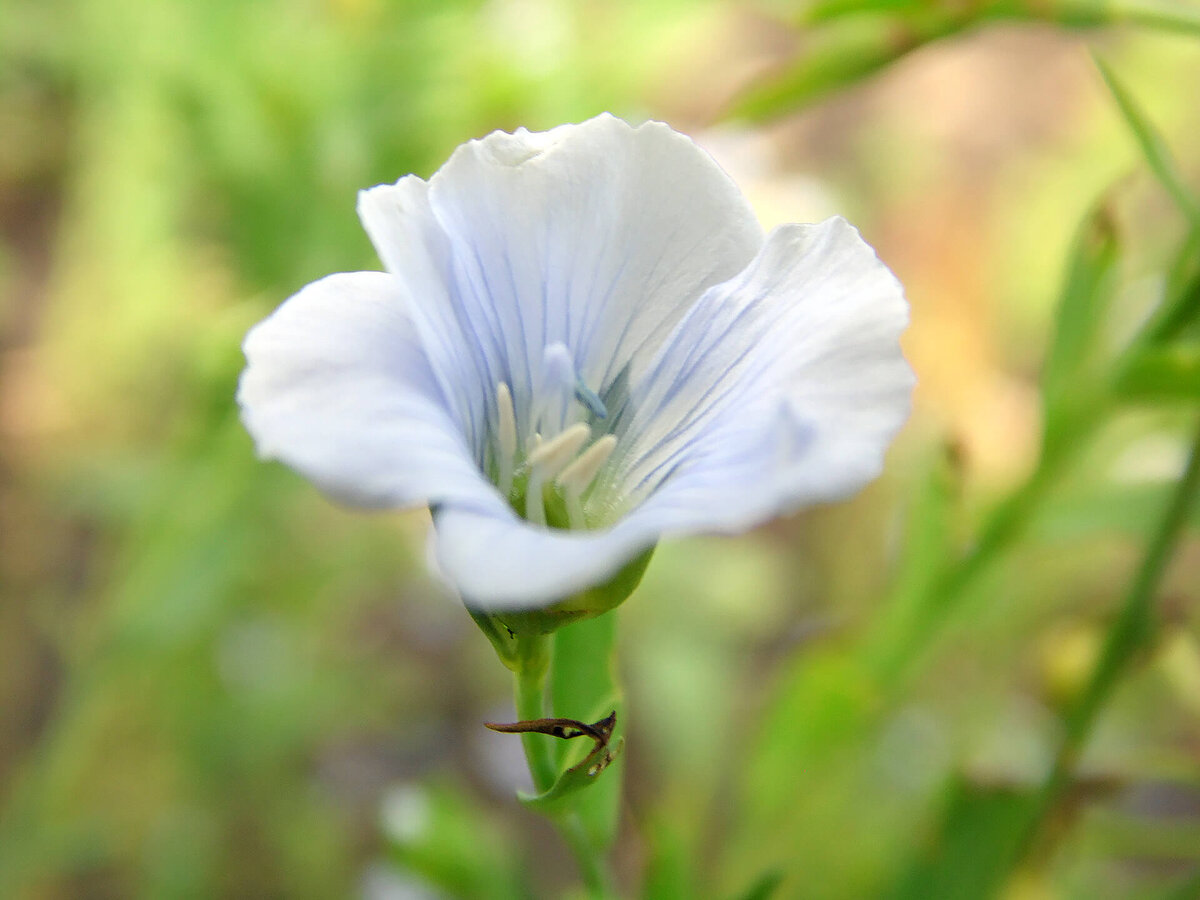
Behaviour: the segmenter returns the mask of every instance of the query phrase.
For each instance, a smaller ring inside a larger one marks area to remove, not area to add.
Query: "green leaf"
[[[1026,790],[1003,785],[986,785],[957,776],[949,785],[940,821],[925,851],[913,862],[886,896],[892,900],[973,900],[995,896],[1006,879],[1036,808],[1036,795]]]
[[[1200,895],[1200,870],[1198,870],[1182,882],[1174,889],[1170,891],[1163,896],[1162,900],[1193,900]]]
[[[864,657],[869,667],[887,679],[906,655],[917,633],[921,631],[930,612],[928,606],[936,582],[943,574],[947,561],[957,555],[954,519],[961,495],[962,473],[961,452],[955,444],[947,443],[932,461],[906,516],[906,544],[885,607],[875,621],[864,645]]]
[[[795,805],[795,795],[778,787],[790,773],[803,772],[806,776],[839,757],[848,746],[853,746],[877,715],[880,700],[875,682],[853,661],[830,652],[805,654],[783,677],[764,714],[757,741],[741,760],[744,814],[753,821],[754,827],[745,829],[747,839],[762,844],[762,837],[755,837],[755,828],[773,828],[790,815]]]
[[[1127,25],[1191,35],[1200,35],[1200,10],[1176,0],[1058,0],[1058,2],[1044,4],[1036,17],[1053,21],[1067,27],[1089,27]]]
[[[1192,229],[1181,245],[1168,278],[1166,299],[1145,329],[1149,342],[1165,342],[1177,337],[1200,319],[1200,227]]]
[[[867,13],[903,13],[914,9],[913,0],[813,0],[804,10],[801,15],[802,22],[813,23],[828,21],[846,16]]]
[[[757,880],[745,894],[739,895],[739,900],[769,900],[774,896],[784,880],[784,874],[780,871],[771,871],[766,873]]]
[[[555,714],[591,722],[616,710],[618,733],[613,736],[610,746],[619,749],[624,719],[623,696],[617,683],[615,659],[616,613],[611,612],[596,618],[568,625],[555,633],[550,691]],[[601,847],[610,847],[616,836],[624,761],[618,756],[601,777],[586,778],[591,752],[582,760],[578,757],[590,747],[578,741],[564,741],[557,744],[560,771],[582,767],[584,782],[579,774],[571,776],[571,785],[590,786],[589,790],[575,794],[573,803],[592,842]]]
[[[1148,165],[1160,183],[1193,227],[1200,227],[1200,206],[1180,175],[1165,142],[1128,91],[1120,82],[1107,64],[1097,56],[1093,56],[1094,60],[1122,115],[1135,137]]]
[[[955,32],[960,27],[955,20],[945,16],[932,18],[926,23],[907,23],[902,29],[889,17],[870,17],[838,24],[811,36],[792,61],[748,90],[736,100],[729,116],[734,118],[762,121],[788,114],[808,105],[839,89],[861,81],[924,44]]]
[[[1078,541],[1098,535],[1124,534],[1141,539],[1149,535],[1160,518],[1162,510],[1174,486],[1174,481],[1157,481],[1127,484],[1110,484],[1088,479],[1085,483],[1058,491],[1054,501],[1039,512],[1031,530],[1031,539],[1048,542]],[[1191,527],[1200,528],[1200,510],[1191,513]]]
[[[406,785],[396,788],[384,804],[383,823],[390,859],[404,869],[418,875],[430,885],[458,896],[478,897],[484,900],[515,900],[528,895],[528,886],[523,884],[520,872],[520,857],[508,832],[457,785],[446,780],[434,784]]]
[[[1186,344],[1166,347],[1150,347],[1137,354],[1124,366],[1116,383],[1116,391],[1123,399],[1152,402],[1200,402],[1200,344]]]
[[[595,744],[589,754],[579,763],[564,770],[548,790],[539,795],[519,794],[519,799],[527,808],[548,815],[554,815],[569,809],[565,801],[582,789],[591,786],[596,780],[619,756],[623,748],[623,738],[609,744]]]
[[[1043,375],[1043,390],[1051,409],[1048,414],[1053,418],[1054,407],[1070,394],[1095,345],[1095,339],[1114,293],[1119,256],[1119,245],[1115,223],[1109,205],[1102,199],[1085,217],[1076,235],[1070,255],[1065,279],[1055,319],[1055,332],[1048,352]]]
[[[643,825],[647,859],[641,896],[646,900],[689,900],[697,896],[698,867],[691,857],[690,842],[684,834],[676,817],[660,814]]]

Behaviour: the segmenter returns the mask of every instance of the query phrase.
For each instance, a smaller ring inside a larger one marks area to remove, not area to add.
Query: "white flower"
[[[541,607],[606,581],[665,534],[740,531],[798,506],[845,496],[879,474],[886,446],[907,416],[913,376],[897,345],[908,316],[900,285],[851,225],[840,219],[777,228],[765,238],[743,196],[712,159],[687,138],[654,121],[636,128],[605,115],[542,133],[497,133],[463,144],[428,182],[413,176],[360,193],[359,215],[388,271],[335,274],[307,286],[249,333],[244,347],[248,362],[238,391],[244,420],[262,456],[282,460],[343,502],[372,507],[431,506],[439,567],[472,607],[496,610]]]

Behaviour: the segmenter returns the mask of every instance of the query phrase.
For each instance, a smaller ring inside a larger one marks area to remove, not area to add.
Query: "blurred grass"
[[[480,735],[482,720],[504,718],[508,678],[466,616],[424,574],[422,515],[360,517],[334,509],[292,474],[257,462],[232,406],[244,330],[302,284],[327,272],[378,265],[352,214],[355,190],[411,172],[429,175],[458,142],[496,127],[546,127],[601,111],[663,117],[692,132],[783,65],[805,66],[822,90],[780,99],[770,127],[705,135],[746,189],[783,204],[802,171],[836,210],[849,213],[908,287],[915,318],[906,346],[922,379],[915,422],[890,458],[889,478],[849,504],[810,512],[738,540],[667,543],[620,618],[628,715],[626,812],[616,853],[626,885],[647,873],[647,897],[752,896],[782,878],[774,897],[834,897],[972,895],[945,860],[1007,847],[1010,821],[1046,773],[1059,739],[1059,715],[1079,698],[1140,553],[1183,467],[1182,434],[1196,405],[1195,240],[1154,180],[1080,41],[1047,27],[979,32],[878,61],[842,41],[895,32],[826,5],[709,3],[421,2],[56,1],[4,6],[0,42],[0,897],[355,896],[381,861],[453,896],[552,895],[573,876],[555,840],[511,800],[515,746]],[[1160,628],[1099,720],[1077,783],[1052,812],[1048,832],[1014,877],[992,873],[1010,897],[1139,897],[1183,886],[1200,860],[1200,647],[1195,609],[1200,562],[1193,536],[1165,577]],[[1182,36],[1094,32],[1124,91],[1174,154],[1180,192],[1200,183],[1199,113],[1182,88],[1200,77],[1198,45]],[[1044,441],[1067,448],[1069,460],[938,629],[902,599],[922,596],[1031,467]],[[1124,404],[1084,431],[1076,410],[1164,293],[1188,299],[1124,376]],[[892,4],[870,15],[935,14],[969,4]],[[920,647],[901,680],[877,650]],[[803,219],[813,192],[799,191],[785,215]],[[765,140],[782,164],[745,149]]]

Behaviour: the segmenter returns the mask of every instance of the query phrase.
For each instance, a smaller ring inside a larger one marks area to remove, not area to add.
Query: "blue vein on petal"
[[[627,319],[615,346],[604,376],[606,382],[611,372],[612,363],[620,357],[632,360],[639,355],[663,324],[662,319],[646,332],[633,350],[624,354],[620,353],[633,322],[632,316]],[[664,281],[665,277],[659,270],[665,256],[665,248],[679,232],[679,226],[663,241],[652,269],[658,277],[658,281],[652,288],[644,286],[643,290],[647,296],[652,296],[658,285]],[[696,254],[697,248],[706,240],[702,235],[687,252],[684,258],[690,258]],[[593,322],[598,322],[606,312],[611,295],[611,290],[604,300],[604,305]],[[709,290],[718,285],[714,284],[700,293],[701,298]],[[618,278],[625,271],[623,262]]]
[[[750,342],[737,356],[726,365],[720,377],[715,378],[668,432],[639,454],[641,460],[646,460],[662,449],[696,428],[700,422],[718,413],[718,409],[728,397],[739,389],[745,390],[746,380],[738,378],[732,385],[725,379],[755,350],[755,342]],[[699,341],[689,349],[656,405],[659,410],[676,397],[694,370],[698,355],[704,355]],[[659,484],[679,465],[679,456],[695,443],[695,435],[683,439],[681,444],[642,475],[632,490],[638,490],[649,483],[657,473],[670,466],[668,474],[657,480]],[[742,306],[722,328],[721,337],[728,335],[744,321],[745,317],[755,311],[769,291],[764,291]],[[645,383],[650,384],[666,361],[663,356],[655,366],[655,370]],[[710,321],[720,310],[719,306],[709,317]]]
[[[761,360],[758,366],[744,371],[731,385],[725,379],[751,355],[759,343],[752,340],[736,358],[729,363],[720,377],[715,379],[669,432],[640,454],[643,461],[699,426],[700,422],[716,414],[732,393],[755,382],[769,365]],[[780,273],[744,304],[722,328],[721,336],[712,340],[709,346],[720,343],[723,338],[739,328],[746,316],[763,309],[765,299],[777,291],[794,273],[794,267]],[[697,436],[693,434],[641,476],[631,490],[638,491],[649,483],[666,467],[668,471],[656,480],[658,485],[671,476],[682,461],[680,457],[695,444]],[[677,395],[682,384],[688,382],[696,364],[696,352],[701,342],[691,347],[655,405],[660,410]],[[644,383],[649,384],[654,381],[667,358],[661,355]],[[751,273],[744,282],[727,295],[727,301],[736,298],[738,290],[754,280]],[[720,310],[720,305],[709,314],[710,325]],[[701,313],[699,306],[683,320]],[[759,324],[769,328],[769,323],[763,319]]]

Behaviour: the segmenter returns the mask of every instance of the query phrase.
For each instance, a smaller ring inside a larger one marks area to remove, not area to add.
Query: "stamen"
[[[498,451],[498,486],[502,494],[507,496],[511,490],[514,471],[514,463],[517,446],[517,438],[515,412],[510,389],[504,381],[497,384],[496,395],[498,418],[497,429]]]
[[[569,526],[576,531],[586,528],[586,520],[583,509],[582,496],[594,479],[601,468],[610,457],[617,443],[616,437],[610,433],[603,436],[564,469],[557,478],[556,482],[562,490],[567,512]]]
[[[585,423],[577,423],[551,439],[545,441],[528,455],[527,462],[531,469],[538,471],[546,478],[552,478],[565,468],[591,436],[591,429]]]
[[[543,491],[543,487],[546,481],[553,478],[567,466],[590,437],[590,428],[582,423],[577,423],[553,438],[542,443],[528,454],[526,462],[530,470],[525,499],[526,503],[525,519],[540,525],[546,525]]]
[[[531,523],[547,525],[544,492],[546,484],[557,480],[570,528],[585,528],[582,497],[614,451],[616,437],[604,436],[580,455],[591,438],[590,426],[577,420],[585,414],[589,422],[607,418],[608,410],[598,394],[587,386],[577,372],[571,352],[563,342],[551,342],[544,347],[540,377],[535,379],[527,417],[519,426],[511,387],[504,380],[496,383],[492,465],[497,488],[506,498],[512,493],[519,477],[524,479],[524,516]],[[571,407],[577,401],[583,409]]]
[[[561,472],[556,480],[566,493],[583,494],[612,454],[617,444],[617,438],[610,433],[600,438]]]
[[[544,498],[542,494],[543,486],[543,480],[532,473],[526,487],[525,508],[525,520],[544,527],[547,523],[544,505]]]

